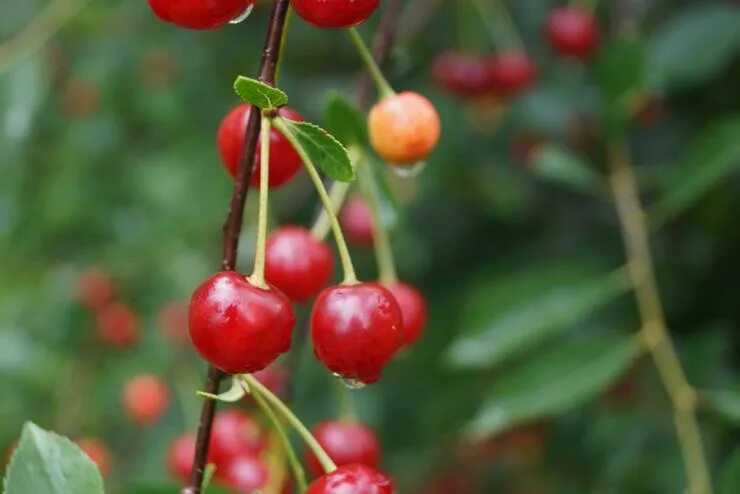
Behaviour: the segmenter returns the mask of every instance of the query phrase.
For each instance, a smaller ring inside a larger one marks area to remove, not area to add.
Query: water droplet
[[[410,165],[391,165],[392,171],[398,176],[404,178],[412,178],[418,176],[426,166],[426,161],[420,161]]]
[[[354,390],[358,390],[363,388],[367,385],[356,378],[351,378],[337,374],[335,372],[334,376],[345,386],[350,389]]]
[[[254,3],[250,3],[242,13],[238,16],[230,21],[228,22],[231,24],[238,24],[242,22],[248,18],[252,12],[254,8]]]

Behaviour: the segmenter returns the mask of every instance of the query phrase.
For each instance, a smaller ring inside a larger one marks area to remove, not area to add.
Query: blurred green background
[[[387,178],[394,193],[393,238],[401,276],[419,286],[430,301],[430,322],[424,339],[387,368],[380,383],[355,393],[360,416],[382,434],[385,467],[408,493],[441,477],[464,477],[475,493],[681,493],[685,481],[669,403],[649,358],[619,353],[625,340],[640,328],[632,296],[611,273],[624,264],[623,242],[606,181],[605,146],[616,119],[627,133],[652,226],[651,241],[667,318],[691,383],[701,391],[700,419],[711,470],[722,493],[740,493],[740,456],[736,453],[740,415],[738,352],[740,256],[740,184],[734,171],[740,164],[740,9],[736,1],[599,1],[597,10],[604,35],[600,53],[585,66],[555,58],[543,40],[540,27],[555,1],[508,2],[517,26],[541,70],[536,86],[513,100],[462,101],[442,91],[430,75],[436,55],[450,49],[493,50],[482,21],[466,1],[405,1],[400,40],[387,73],[395,87],[427,94],[440,111],[444,129],[441,145],[417,179]],[[220,120],[237,101],[231,88],[237,74],[256,74],[269,10],[264,1],[244,23],[210,32],[188,32],[155,19],[145,1],[66,0],[67,8],[81,8],[58,33],[27,57],[17,58],[11,41],[49,2],[0,0],[0,393],[0,445],[10,445],[27,419],[71,437],[102,437],[114,454],[114,468],[105,483],[111,492],[151,492],[169,482],[163,459],[170,439],[196,425],[205,366],[189,347],[179,348],[164,338],[157,318],[168,301],[186,300],[200,281],[219,268],[222,225],[233,184],[220,165],[214,139]],[[290,28],[279,84],[306,119],[320,123],[329,90],[352,96],[361,65],[346,33],[314,29],[295,17]],[[77,279],[88,266],[100,266],[116,280],[117,298],[132,308],[141,320],[141,339],[132,349],[118,350],[96,343],[94,317],[75,298]],[[157,426],[140,430],[123,416],[119,392],[127,379],[143,371],[163,375],[173,387],[174,402]],[[293,375],[296,412],[309,424],[334,416],[338,409],[331,378],[303,345],[300,366]],[[273,221],[310,224],[319,206],[307,176],[272,194]],[[256,210],[253,193],[248,204],[239,267],[250,270]],[[652,113],[625,123],[614,96],[640,96]],[[362,278],[375,277],[373,252],[355,250]],[[614,35],[618,9],[626,9],[628,40]],[[494,416],[497,402],[518,399],[511,416]],[[535,141],[539,150],[524,158],[516,149]],[[378,14],[360,30],[370,40]],[[428,492],[463,494],[463,486]],[[308,308],[301,307],[298,318],[304,326]]]

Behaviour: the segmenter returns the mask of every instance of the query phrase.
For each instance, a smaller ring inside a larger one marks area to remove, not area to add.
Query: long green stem
[[[369,206],[373,225],[373,238],[376,260],[378,267],[379,281],[385,285],[392,285],[398,282],[396,266],[389,234],[385,226],[383,221],[379,196],[375,179],[372,175],[373,171],[366,165],[359,174],[359,182]]]
[[[650,350],[662,381],[673,404],[675,424],[687,475],[688,493],[693,494],[712,494],[711,479],[705,456],[699,425],[696,416],[698,400],[696,392],[688,381],[670,336],[667,326],[656,279],[649,245],[647,225],[627,147],[624,142],[609,146],[610,180],[624,239],[628,261],[628,267],[643,327],[641,334]]]
[[[280,420],[257,388],[251,388],[253,397],[259,407],[271,423],[281,440],[286,453],[297,484],[299,492],[302,493],[307,489],[307,483],[304,469],[296,453]]]
[[[337,469],[337,466],[324,450],[308,429],[282,401],[256,379],[250,375],[241,375],[240,377],[250,388],[254,394],[254,392],[261,394],[270,405],[276,410],[292,425],[315,455],[321,464],[325,472],[329,473]]]
[[[342,383],[340,379],[333,379],[336,392],[339,412],[339,416],[343,419],[347,420],[356,421],[357,415],[351,393],[349,388]]]
[[[338,221],[337,216],[333,209],[332,202],[317,170],[310,157],[296,137],[290,128],[280,116],[274,120],[275,127],[286,137],[303,161],[305,167],[316,189],[325,211],[328,215],[339,253],[344,273],[344,277],[343,284],[356,284],[358,282],[347,244]]]
[[[350,187],[350,183],[346,182],[334,182],[331,186],[329,192],[330,204],[333,211],[338,214],[348,194]],[[318,239],[324,240],[331,230],[331,221],[328,213],[322,208],[321,213],[312,227],[312,234]]]
[[[395,93],[391,86],[387,81],[374,58],[356,28],[353,27],[348,30],[349,34],[374,81],[377,87],[381,99],[393,96]]]
[[[264,274],[265,268],[265,261],[268,207],[269,195],[269,169],[271,118],[263,114],[261,121],[261,149],[259,210],[258,217],[257,244],[253,272],[249,279],[252,284],[260,288],[268,289]]]
[[[499,50],[509,50],[513,49],[520,50],[524,50],[524,44],[519,34],[515,24],[503,0],[470,0],[478,12],[482,21],[485,25],[493,41]]]

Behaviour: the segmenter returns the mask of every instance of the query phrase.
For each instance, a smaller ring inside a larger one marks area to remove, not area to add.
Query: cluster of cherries
[[[439,55],[433,66],[433,74],[438,83],[451,93],[463,98],[473,98],[493,94],[505,97],[515,96],[530,87],[536,80],[538,73],[537,65],[525,50],[511,50],[496,54],[479,54],[460,52],[446,52]],[[575,5],[568,5],[554,9],[547,18],[544,28],[545,35],[553,52],[564,57],[585,61],[596,51],[600,37],[599,23],[591,12]]]

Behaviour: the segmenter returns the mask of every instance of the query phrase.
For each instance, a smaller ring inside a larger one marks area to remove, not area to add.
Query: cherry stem
[[[370,209],[372,219],[374,247],[379,274],[379,281],[384,285],[392,285],[398,282],[397,270],[389,234],[384,224],[383,220],[379,195],[375,178],[372,174],[372,170],[366,165],[359,174],[359,183]]]
[[[275,395],[255,378],[250,375],[241,375],[240,377],[249,387],[253,394],[257,393],[262,395],[263,398],[289,422],[298,433],[317,458],[326,473],[330,473],[336,470],[337,466],[321,446],[309,430],[293,412]]]
[[[353,41],[358,52],[366,66],[368,71],[374,80],[381,99],[383,99],[394,96],[395,92],[385,77],[364,41],[355,27],[348,29],[350,36]]]
[[[342,419],[350,421],[357,421],[357,415],[350,390],[338,379],[334,379],[335,387],[337,391],[337,395],[339,414]]]
[[[302,159],[308,173],[317,191],[323,207],[329,218],[339,253],[344,273],[343,285],[358,283],[356,273],[350,256],[348,247],[332,205],[331,200],[317,170],[310,157],[293,133],[282,117],[277,117],[273,122],[276,127],[290,143]]]
[[[304,469],[291,443],[282,423],[261,393],[256,387],[251,387],[252,395],[255,401],[264,414],[268,419],[279,436],[285,450],[295,479],[298,486],[298,491],[302,493],[307,489],[307,482]]]
[[[494,0],[490,1],[482,0],[471,0],[472,4],[476,8],[494,43],[499,50],[513,50],[524,51],[524,44],[519,34],[515,24],[508,10],[502,0]]]
[[[260,186],[258,220],[256,250],[253,273],[248,280],[256,287],[267,290],[269,289],[265,279],[265,262],[266,248],[267,222],[269,198],[269,170],[271,118],[263,113],[261,120]]]

